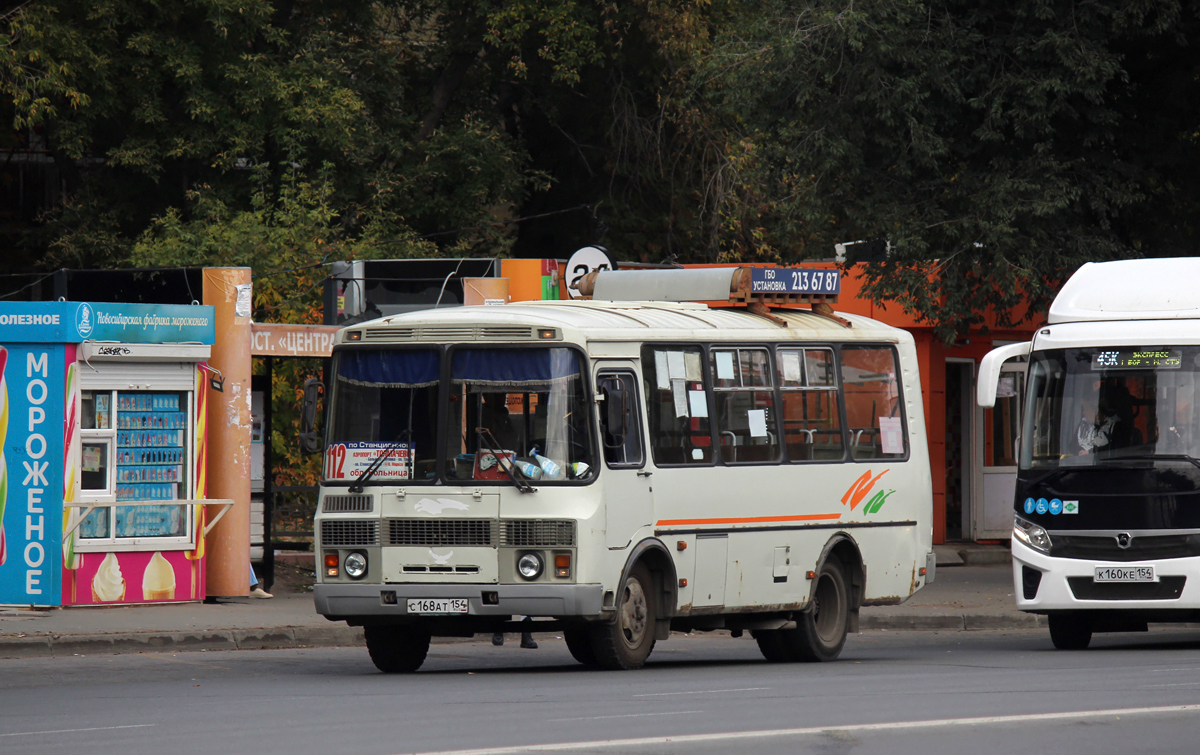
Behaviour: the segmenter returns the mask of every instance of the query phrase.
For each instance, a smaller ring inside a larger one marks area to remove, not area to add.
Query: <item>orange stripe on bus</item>
[[[841,513],[786,516],[750,517],[744,518],[716,518],[694,519],[659,520],[655,526],[690,525],[766,523],[800,521],[835,520],[841,518]]]

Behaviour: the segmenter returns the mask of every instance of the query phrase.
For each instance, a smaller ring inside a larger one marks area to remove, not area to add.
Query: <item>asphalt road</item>
[[[594,672],[575,665],[561,641],[544,637],[539,651],[477,643],[434,646],[422,671],[409,677],[377,674],[363,648],[122,655],[0,661],[0,753],[245,753],[386,755],[472,749],[484,752],[683,753],[1021,753],[1195,753],[1200,732],[1200,629],[1173,628],[1140,635],[1099,635],[1088,652],[1054,652],[1044,629],[997,632],[870,632],[851,637],[840,662],[817,665],[774,665],[763,662],[752,639],[723,636],[677,637],[658,645],[646,668],[637,672]]]

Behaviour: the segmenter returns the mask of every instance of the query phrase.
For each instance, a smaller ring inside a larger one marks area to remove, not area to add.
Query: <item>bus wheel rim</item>
[[[630,579],[626,584],[624,589],[620,617],[620,630],[625,643],[630,647],[636,647],[640,645],[645,634],[648,614],[648,607],[645,593],[640,582],[635,579]]]

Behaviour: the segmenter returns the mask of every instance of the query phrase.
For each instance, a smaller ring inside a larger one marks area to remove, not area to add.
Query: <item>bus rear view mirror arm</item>
[[[984,356],[980,363],[977,388],[977,404],[984,408],[994,407],[996,398],[999,377],[1003,363],[1009,359],[1029,355],[1031,348],[1031,342],[1024,342],[999,347],[994,349]]]
[[[306,454],[320,453],[323,449],[322,439],[315,429],[317,413],[319,409],[320,397],[324,391],[324,387],[321,381],[315,378],[310,378],[305,383],[301,414],[301,424],[299,436],[301,449]]]

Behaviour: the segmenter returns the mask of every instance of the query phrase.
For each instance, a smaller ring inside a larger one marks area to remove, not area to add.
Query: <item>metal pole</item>
[[[273,393],[273,357],[268,355],[265,360],[266,386],[263,399],[263,529],[263,579],[266,591],[271,592],[275,575],[275,567],[273,535],[273,463],[272,444],[273,434],[272,415]]]

